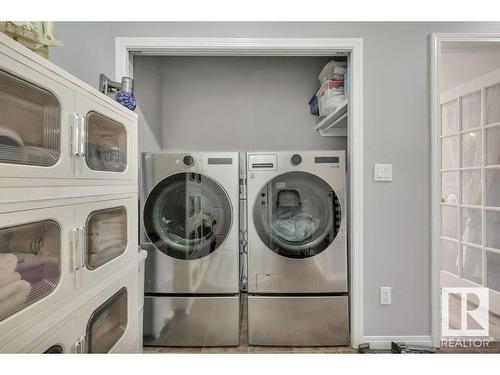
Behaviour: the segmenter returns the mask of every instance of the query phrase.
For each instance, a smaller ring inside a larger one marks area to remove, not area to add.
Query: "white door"
[[[82,345],[84,333],[77,321],[77,317],[73,314],[58,325],[50,329],[48,334],[43,336],[41,340],[36,340],[27,347],[22,350],[22,352],[35,353],[57,354],[78,353],[83,352],[84,349]]]
[[[84,339],[85,353],[98,353],[121,352],[122,348],[127,351],[129,347],[128,342],[136,339],[138,327],[137,316],[137,295],[138,291],[137,278],[137,268],[133,268],[127,275],[108,287],[105,292],[95,298],[91,299],[79,315],[79,323],[85,331],[85,335]]]
[[[4,345],[4,340],[10,341],[7,333],[13,333],[14,337],[32,327],[36,323],[40,313],[55,311],[60,307],[61,300],[73,292],[73,284],[71,276],[69,250],[70,240],[69,236],[74,226],[74,210],[73,206],[58,207],[0,214],[0,296],[0,348]]]
[[[75,165],[77,178],[107,180],[124,180],[129,181],[134,178],[137,161],[135,157],[136,153],[136,122],[116,112],[106,105],[98,103],[83,95],[78,93],[76,102],[77,109],[80,119],[80,138],[84,145],[80,149]]]
[[[53,73],[41,73],[18,61],[9,56],[0,48],[0,184],[4,186],[13,181],[5,178],[27,177],[42,178],[72,178],[74,173],[71,151],[71,129],[76,122],[75,107],[75,92],[59,83],[52,77]]]
[[[88,203],[75,206],[75,226],[74,233],[75,241],[73,262],[77,289],[91,282],[96,282],[107,276],[123,264],[124,260],[130,260],[137,256],[138,247],[137,232],[137,200],[134,196],[129,198],[111,199]]]

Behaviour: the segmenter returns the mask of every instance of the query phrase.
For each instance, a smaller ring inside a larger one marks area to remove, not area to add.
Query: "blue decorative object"
[[[130,92],[125,92],[121,91],[123,92],[118,92],[116,95],[116,101],[129,109],[133,111],[136,107],[136,100],[132,93]]]
[[[309,103],[310,109],[310,113],[314,115],[319,115],[319,112],[318,99],[316,95],[316,94],[310,99]]]

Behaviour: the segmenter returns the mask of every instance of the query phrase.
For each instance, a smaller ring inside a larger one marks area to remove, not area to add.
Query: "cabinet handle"
[[[83,115],[79,115],[79,134],[80,132],[79,139],[79,153],[81,157],[85,157],[86,134],[85,123],[85,118]]]
[[[72,155],[77,158],[79,157],[79,128],[80,124],[79,123],[79,115],[75,113],[71,115],[72,121],[72,127],[71,125],[72,131]]]
[[[79,229],[77,228],[73,228],[73,237],[72,258],[72,264],[73,270],[77,271],[80,267],[79,266]]]
[[[86,351],[86,338],[85,336],[81,336],[77,341],[75,345],[76,353],[79,354],[84,354]]]
[[[80,249],[79,250],[80,259],[79,268],[83,268],[85,265],[86,250],[85,231],[85,227],[83,226],[78,229],[80,239],[79,240],[79,245]]]

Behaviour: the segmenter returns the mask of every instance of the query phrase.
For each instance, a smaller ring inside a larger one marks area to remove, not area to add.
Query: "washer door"
[[[259,236],[266,246],[276,253],[289,258],[306,258],[319,254],[331,244],[337,235],[341,221],[340,204],[337,195],[330,185],[317,176],[310,173],[297,171],[285,173],[274,178],[263,187],[258,194],[254,203],[253,217],[256,230]]]
[[[189,260],[197,259],[207,256],[220,246],[230,231],[232,216],[232,209],[228,195],[216,181],[206,176],[196,173],[179,173],[168,177],[155,186],[147,198],[144,209],[144,226],[147,235],[155,247],[167,255],[178,259]]]

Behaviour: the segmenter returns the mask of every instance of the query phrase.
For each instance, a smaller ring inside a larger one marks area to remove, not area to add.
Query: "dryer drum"
[[[208,255],[218,248],[229,232],[231,221],[231,208],[228,196],[216,182],[205,176],[194,173],[180,173],[166,178],[153,189],[147,198],[144,210],[144,224],[147,235],[156,248],[174,258],[186,260],[198,259]]]
[[[254,223],[258,234],[262,241],[273,251],[283,256],[291,258],[305,258],[316,255],[326,249],[334,240],[340,227],[335,218],[340,214],[337,195],[325,181],[309,172],[296,172],[289,172],[276,177],[262,188],[254,205]]]

